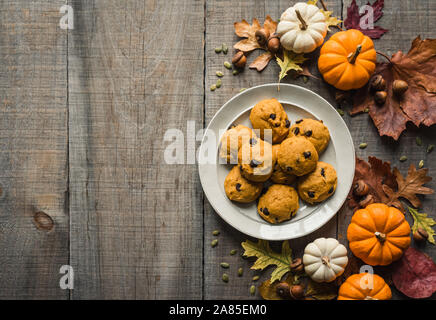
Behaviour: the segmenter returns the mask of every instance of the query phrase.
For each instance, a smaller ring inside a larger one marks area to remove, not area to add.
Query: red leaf
[[[401,260],[395,264],[392,277],[393,282],[396,288],[408,297],[418,299],[431,297],[436,290],[436,265],[432,259],[425,254],[411,247],[409,247],[404,254]]]
[[[363,14],[358,13],[360,9],[357,4],[355,0],[353,0],[350,6],[347,10],[347,17],[344,24],[347,29],[357,29],[361,31],[366,35],[373,39],[377,39],[381,37],[385,33],[389,31],[378,26],[374,26],[374,28],[370,29],[362,29],[360,25],[361,23],[361,19],[368,13],[364,12]],[[377,0],[371,5],[368,1],[367,5],[373,7],[373,21],[375,22],[379,20],[383,16],[384,0]]]

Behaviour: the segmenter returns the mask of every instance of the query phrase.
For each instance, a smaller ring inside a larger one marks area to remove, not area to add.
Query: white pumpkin
[[[303,258],[303,262],[306,274],[310,276],[313,281],[320,282],[330,282],[334,280],[343,273],[348,262],[347,251],[346,247],[338,242],[336,239],[330,238],[319,238],[305,247]]]
[[[289,8],[282,14],[276,31],[280,37],[280,42],[285,49],[294,51],[296,53],[308,53],[313,51],[322,44],[327,33],[327,28],[328,28],[325,17],[318,7],[301,2],[300,2]]]

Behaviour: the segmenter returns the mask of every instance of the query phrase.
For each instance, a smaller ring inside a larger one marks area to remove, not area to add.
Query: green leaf
[[[303,70],[301,66],[300,66],[307,58],[304,57],[304,54],[297,54],[291,51],[283,50],[283,54],[284,54],[283,60],[281,60],[278,56],[276,59],[279,66],[281,70],[279,74],[279,83],[287,75],[289,71],[294,70],[298,72]]]
[[[333,283],[318,283],[312,280],[309,280],[308,285],[307,284],[306,296],[309,296],[317,300],[332,300],[336,298],[338,293],[338,287]]]
[[[435,232],[432,228],[432,226],[436,225],[436,221],[434,219],[430,218],[424,213],[420,213],[415,209],[411,207],[408,207],[409,212],[413,218],[414,219],[414,223],[412,227],[412,231],[414,234],[418,228],[422,228],[427,231],[428,235],[429,235],[428,240],[430,243],[435,244],[435,240],[434,238]]]
[[[272,250],[269,245],[269,242],[264,240],[260,240],[256,243],[247,240],[241,244],[245,251],[243,255],[246,257],[257,257],[257,259],[251,268],[251,269],[256,270],[263,270],[271,265],[275,265],[276,267],[274,271],[272,272],[270,281],[272,283],[277,280],[281,280],[284,275],[290,271],[290,266],[292,259],[292,252],[289,246],[289,242],[285,240],[282,244],[282,253],[277,253]]]

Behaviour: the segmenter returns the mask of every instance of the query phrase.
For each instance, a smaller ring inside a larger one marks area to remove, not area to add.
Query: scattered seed
[[[252,296],[255,295],[256,291],[256,288],[253,284],[250,288],[250,293]]]
[[[223,262],[220,264],[221,267],[226,269],[230,267],[229,263]]]
[[[216,247],[218,245],[218,241],[219,240],[216,239],[212,240],[211,245],[212,247]]]
[[[215,230],[212,232],[213,236],[217,236],[221,233],[220,232],[219,230]]]
[[[236,70],[235,68],[232,72],[232,73],[234,76],[240,73],[239,72],[237,69]]]
[[[253,281],[255,281],[259,280],[260,276],[257,275],[253,277],[252,280]]]
[[[223,64],[225,68],[230,69],[232,69],[232,66],[230,62],[226,61],[223,63]]]
[[[216,47],[215,49],[215,53],[217,53],[217,54],[222,52],[222,46],[220,47]]]
[[[229,282],[229,278],[228,274],[224,273],[222,276],[222,277],[223,282],[227,282],[225,283]]]
[[[364,111],[365,113],[369,113],[370,109],[369,111],[369,108],[365,108]]]
[[[419,167],[420,169],[423,168],[425,163],[424,164],[424,160],[421,160],[419,163]]]
[[[218,77],[222,77],[225,75],[220,71],[216,71],[216,76]]]
[[[404,162],[408,159],[407,156],[401,156],[399,160],[402,162]]]
[[[432,144],[428,146],[427,149],[427,153],[429,153],[433,151],[435,146]]]
[[[418,146],[422,146],[422,141],[421,137],[417,136],[419,137],[416,137],[416,143]]]
[[[238,276],[241,277],[243,276],[243,268],[242,267],[238,269]]]
[[[226,54],[228,53],[228,49],[227,45],[223,43],[222,46],[222,51],[225,55]]]
[[[241,92],[242,92],[246,90],[246,88],[242,88],[238,91]]]
[[[222,84],[222,80],[220,79],[218,79],[215,85],[216,85],[216,88],[220,88]]]
[[[361,143],[359,146],[360,149],[364,149],[367,148],[368,144],[366,143]]]
[[[303,76],[303,82],[306,83],[310,80],[309,79],[307,76]]]
[[[217,88],[215,84],[213,85],[211,85],[210,89],[211,91],[215,91]]]
[[[343,110],[338,108],[337,111],[341,116],[344,116],[345,114]]]
[[[230,251],[230,255],[235,255],[237,252],[238,251],[234,249]]]

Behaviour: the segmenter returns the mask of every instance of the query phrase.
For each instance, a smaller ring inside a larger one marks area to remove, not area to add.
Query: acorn
[[[278,284],[276,288],[276,292],[281,298],[285,299],[289,299],[291,298],[290,289],[291,289],[288,283],[284,282],[282,282]]]
[[[293,285],[290,290],[290,294],[291,298],[296,299],[294,300],[299,300],[303,298],[304,298],[304,290],[303,286],[299,285]]]
[[[267,42],[270,36],[270,32],[266,29],[265,28],[261,28],[255,32],[255,36],[258,43],[262,46],[264,46]]]
[[[363,208],[367,207],[369,205],[374,203],[375,202],[374,198],[371,194],[367,194],[359,203],[359,206]]]
[[[383,105],[386,101],[387,97],[387,92],[385,91],[377,91],[374,96],[374,98],[375,102],[379,105]]]
[[[246,57],[242,51],[238,51],[233,57],[232,60],[232,64],[237,68],[241,69],[245,67],[247,59],[246,58]]]
[[[293,259],[290,265],[291,270],[294,272],[298,273],[303,271],[304,270],[304,266],[301,258],[295,258],[297,259]]]
[[[276,53],[280,50],[280,40],[278,35],[274,33],[274,34],[269,37],[267,43],[267,47],[270,52],[275,54]]]
[[[358,180],[353,187],[353,191],[354,195],[359,196],[364,196],[368,194],[369,192],[369,188],[367,184],[362,180]]]
[[[393,83],[392,87],[393,93],[399,97],[401,97],[408,89],[408,83],[402,80],[395,80]]]
[[[379,75],[374,76],[371,81],[371,85],[370,83],[371,89],[372,89],[376,91],[384,91],[386,88],[386,82],[383,77],[379,74]]]
[[[413,233],[413,236],[414,240],[419,242],[427,240],[429,235],[427,231],[424,229],[420,227]]]

